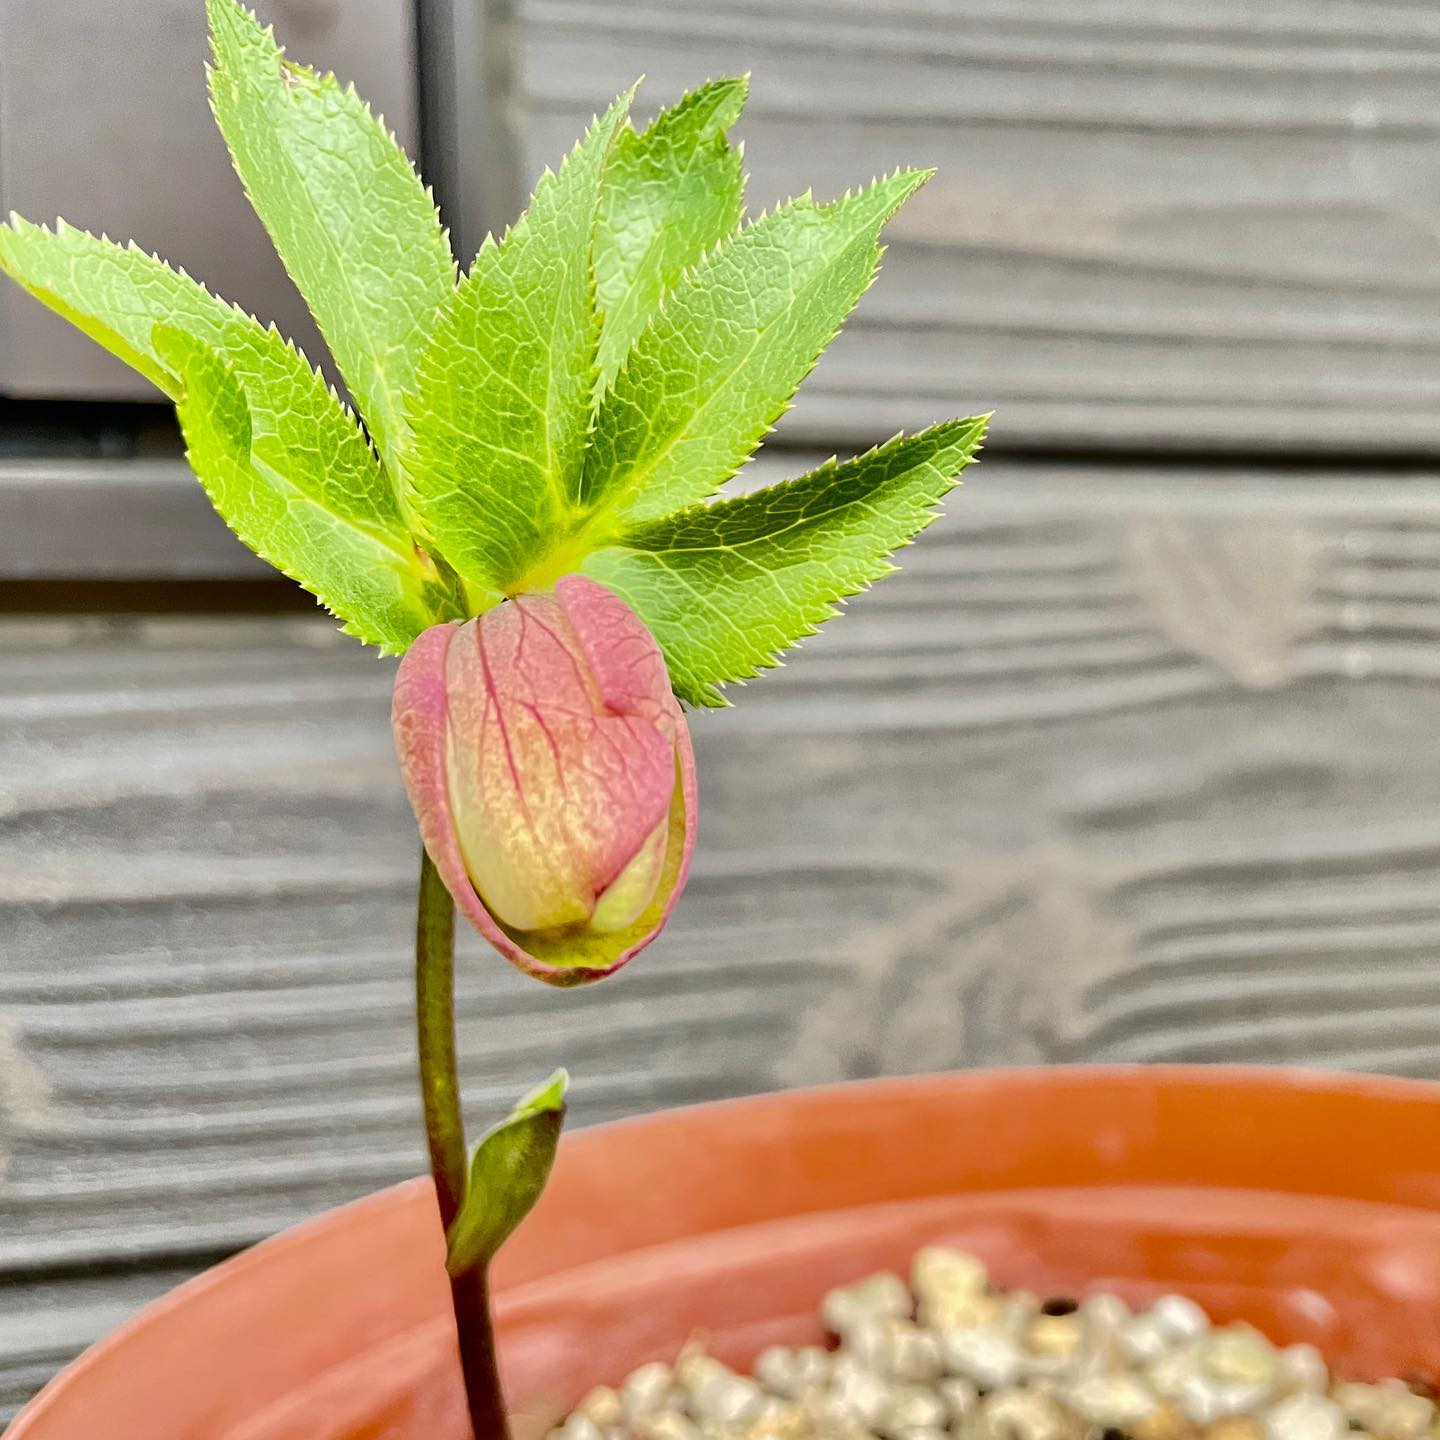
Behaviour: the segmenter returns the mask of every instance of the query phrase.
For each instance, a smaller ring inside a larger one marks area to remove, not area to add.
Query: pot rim
[[[1037,1090],[1097,1087],[1125,1090],[1222,1090],[1338,1096],[1406,1104],[1426,1101],[1440,1108],[1440,1081],[1332,1070],[1309,1065],[1081,1063],[1000,1067],[846,1081],[702,1102],[582,1127],[563,1138],[562,1151],[578,1158],[618,1137],[632,1136],[706,1118],[738,1113],[758,1117],[830,1099],[883,1101],[956,1091],[1016,1088]],[[65,1366],[16,1414],[9,1433],[22,1440],[78,1385],[146,1331],[209,1290],[229,1284],[323,1238],[335,1245],[358,1229],[367,1229],[379,1215],[432,1204],[430,1180],[424,1176],[411,1178],[307,1218],[253,1244],[201,1272],[157,1298]],[[496,1286],[497,1300],[531,1282],[534,1277],[502,1278]],[[552,1274],[571,1268],[560,1263]]]

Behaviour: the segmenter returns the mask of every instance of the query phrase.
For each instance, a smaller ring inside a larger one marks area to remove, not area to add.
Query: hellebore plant
[[[392,136],[350,88],[292,62],[238,0],[209,0],[212,107],[247,193],[322,333],[360,419],[291,343],[155,257],[66,226],[0,225],[0,269],[153,382],[175,403],[191,466],[221,516],[246,545],[311,592],[357,639],[399,656],[393,719],[400,763],[423,839],[417,923],[417,1021],[425,1118],[472,1420],[479,1440],[506,1434],[486,1290],[489,1261],[541,1193],[564,1118],[565,1073],[529,1094],[466,1155],[452,1017],[453,906],[508,960],[544,981],[567,986],[610,975],[656,937],[685,883],[696,831],[696,771],[682,706],[723,706],[720,687],[753,677],[891,567],[887,557],[922,530],[981,443],[985,418],[951,421],[763,490],[713,499],[752,454],[878,270],[880,230],[929,173],[903,170],[825,205],[805,196],[743,224],[741,155],[726,139],[747,95],[745,79],[711,81],[637,131],[624,94],[536,189],[528,211],[460,275],[432,199]]]

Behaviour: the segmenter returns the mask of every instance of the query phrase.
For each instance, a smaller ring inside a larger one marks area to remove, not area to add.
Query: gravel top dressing
[[[1079,1301],[995,1290],[981,1261],[960,1251],[931,1246],[915,1255],[909,1286],[895,1273],[880,1273],[826,1294],[820,1312],[838,1347],[772,1347],[757,1358],[753,1376],[740,1376],[695,1346],[673,1364],[644,1364],[619,1387],[594,1389],[549,1440],[1007,1440],[1440,1440],[1440,1420],[1430,1395],[1397,1379],[1366,1385],[1332,1376],[1322,1354],[1312,1345],[1275,1346],[1249,1325],[1214,1326],[1195,1302],[1173,1294],[1136,1314],[1116,1295],[1099,1293]]]

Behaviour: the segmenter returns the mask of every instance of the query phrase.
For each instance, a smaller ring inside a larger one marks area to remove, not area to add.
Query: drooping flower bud
[[[435,625],[417,639],[400,664],[394,692],[393,722],[402,772],[427,851],[463,913],[494,946],[522,969],[553,984],[576,984],[609,974],[655,938],[686,881],[697,823],[695,769],[688,728],[672,692],[662,654],[644,624],[618,597],[593,581],[571,574],[547,593],[518,596],[463,624]]]

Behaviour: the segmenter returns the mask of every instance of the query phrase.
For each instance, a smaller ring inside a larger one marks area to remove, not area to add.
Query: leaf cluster
[[[293,62],[239,0],[206,0],[212,38],[211,104],[242,184],[327,343],[354,410],[285,338],[155,257],[64,225],[45,230],[16,217],[0,229],[0,269],[159,386],[176,405],[191,465],[218,511],[246,545],[306,587],[360,639],[402,653],[421,631],[580,569],[619,592],[659,638],[680,697],[695,705],[724,704],[719,687],[754,675],[890,567],[886,557],[920,531],[981,443],[984,419],[954,421],[762,491],[717,501],[712,497],[749,459],[878,271],[881,229],[929,174],[903,170],[824,205],[806,195],[746,223],[741,150],[728,139],[747,96],[743,77],[706,83],[640,130],[629,121],[632,90],[598,118],[556,170],[542,174],[527,212],[459,274],[432,198],[393,136],[349,86]]]

